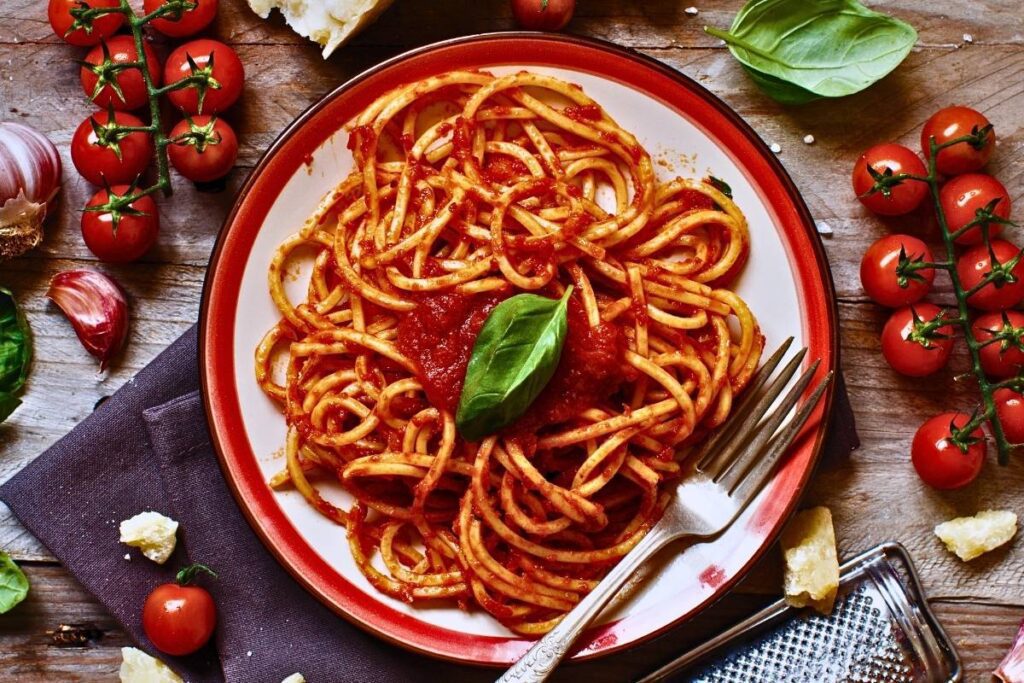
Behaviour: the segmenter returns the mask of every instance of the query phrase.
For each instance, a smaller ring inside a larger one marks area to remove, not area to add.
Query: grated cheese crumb
[[[810,145],[814,143],[815,139],[813,135],[809,134],[808,134],[804,136],[803,141],[805,144]]]
[[[127,553],[124,555],[124,559],[127,561],[131,561],[131,557],[129,553]]]
[[[281,683],[306,683],[306,679],[304,677],[301,673],[295,673],[283,679]]]
[[[699,12],[699,11],[696,7],[692,6],[691,6],[684,9],[684,12],[688,15],[692,16],[696,16]]]
[[[769,148],[773,153],[778,154],[782,151],[781,145],[777,143],[771,143]]]
[[[122,522],[119,527],[120,535],[120,541],[130,546],[139,548],[146,557],[158,564],[164,564],[175,550],[178,524],[175,520],[156,512],[146,511]]]
[[[830,224],[822,220],[818,220],[815,222],[816,228],[818,233],[824,235],[830,235],[834,233],[833,229]]]
[[[963,35],[963,41],[966,43],[973,43],[973,38],[972,34],[966,33],[964,34]]]

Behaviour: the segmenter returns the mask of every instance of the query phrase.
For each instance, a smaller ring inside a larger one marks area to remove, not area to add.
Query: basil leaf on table
[[[0,614],[6,613],[22,601],[27,596],[29,589],[28,579],[22,571],[6,553],[0,552]]]
[[[32,354],[31,337],[27,321],[17,305],[10,291],[0,286],[0,422],[3,422],[20,403],[16,395],[23,387],[27,379]]]
[[[477,441],[507,426],[523,415],[550,380],[558,366],[567,331],[567,305],[572,289],[571,285],[560,300],[556,300],[532,294],[516,295],[499,304],[488,316],[474,344],[456,416],[456,425],[463,437],[470,441]]]
[[[823,97],[841,97],[861,91],[884,77],[903,61],[917,41],[916,30],[905,22],[869,9],[856,0],[750,0],[736,16],[729,31],[705,26],[705,31],[726,41],[732,54],[747,70],[756,84],[770,96],[785,104],[799,104]]]

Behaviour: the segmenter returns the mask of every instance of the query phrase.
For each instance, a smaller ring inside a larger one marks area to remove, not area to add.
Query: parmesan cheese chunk
[[[120,523],[120,541],[130,546],[139,548],[146,557],[159,564],[163,564],[172,554],[176,545],[176,532],[179,524],[172,519],[156,512],[146,511]]]
[[[323,48],[323,57],[327,58],[337,48],[363,28],[374,21],[384,10],[388,8],[393,0],[248,0],[248,4],[254,12],[262,18],[266,19],[274,8],[278,9],[295,32],[320,44]]]
[[[161,661],[134,647],[121,647],[122,661],[119,671],[120,683],[183,683],[183,679]]]
[[[811,606],[823,614],[831,613],[839,582],[839,568],[831,512],[823,506],[799,512],[788,524],[780,537],[785,562],[784,585],[786,602],[797,607]]]
[[[281,683],[306,683],[306,679],[304,677],[301,673],[294,673],[283,679]]]
[[[963,561],[969,561],[1010,541],[1017,532],[1017,516],[1012,512],[987,510],[978,513],[972,517],[959,517],[936,526],[934,531],[950,551],[954,553]]]

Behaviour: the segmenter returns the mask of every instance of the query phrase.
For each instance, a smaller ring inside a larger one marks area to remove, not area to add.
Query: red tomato
[[[575,8],[575,0],[512,0],[511,4],[513,14],[518,24],[524,29],[542,31],[558,31],[565,27],[571,19]]]
[[[989,283],[969,297],[968,304],[985,311],[1003,310],[1012,307],[1024,299],[1024,263],[1019,262],[1005,274],[1010,276],[1016,281],[1007,283],[1005,276],[996,281]],[[969,290],[978,285],[994,267],[988,249],[983,245],[978,245],[963,253],[957,261],[957,273],[965,290]],[[999,239],[991,240],[991,248],[999,264],[1005,265],[1018,256],[1020,250],[1012,243]]]
[[[203,30],[212,22],[216,15],[218,7],[218,0],[190,0],[196,3],[196,7],[182,13],[177,17],[173,14],[166,15],[166,17],[153,20],[150,24],[158,31],[168,36],[175,37],[183,37],[192,35]],[[149,14],[166,4],[168,0],[144,0],[144,13]]]
[[[922,150],[927,157],[930,138],[934,138],[937,144],[968,135],[989,125],[989,121],[979,112],[971,108],[960,106],[952,106],[936,112],[924,125],[921,136]],[[979,149],[965,141],[941,150],[938,154],[936,161],[936,170],[945,175],[955,175],[978,170],[986,165],[994,149],[996,137],[995,132],[990,130],[985,137],[984,143]]]
[[[980,358],[983,369],[988,376],[996,378],[1006,378],[1016,375],[1019,369],[1024,366],[1024,351],[1009,339],[988,344],[980,348]],[[987,313],[977,317],[973,322],[972,329],[978,342],[985,342],[1005,328],[1004,316],[1014,330],[1020,329],[1020,333],[1014,336],[1024,344],[1024,313],[1018,311],[1010,310],[996,313]]]
[[[91,50],[86,57],[85,62],[80,71],[80,77],[84,92],[99,108],[106,109],[112,105],[114,109],[125,111],[138,109],[148,104],[148,95],[144,78],[138,68],[119,70],[109,68],[114,65],[139,61],[133,38],[127,35],[118,35]],[[144,43],[144,51],[146,56],[149,74],[155,86],[160,84],[160,64],[151,47]],[[109,56],[109,65],[105,60],[104,46]]]
[[[116,223],[114,214],[109,211],[84,211],[82,217],[82,230],[84,241],[92,253],[102,260],[111,263],[126,263],[136,260],[152,247],[156,240],[159,230],[159,220],[157,207],[151,196],[147,195],[133,201],[129,207],[142,215],[121,214]],[[107,203],[112,197],[128,197],[133,191],[129,185],[116,185],[110,188],[110,193],[105,189],[96,193],[88,203],[87,207],[99,206]]]
[[[884,326],[881,338],[883,356],[892,368],[902,374],[915,377],[922,377],[933,373],[946,366],[954,343],[954,328],[937,317],[943,312],[938,306],[928,303],[918,303],[895,311]]]
[[[229,172],[237,159],[238,146],[236,134],[227,123],[220,119],[208,116],[195,116],[181,121],[171,131],[171,139],[189,135],[189,137],[168,146],[168,155],[173,166],[184,177],[195,182],[207,182],[221,178]]]
[[[865,253],[860,266],[860,275],[862,286],[870,298],[881,305],[895,308],[913,303],[924,297],[929,291],[934,280],[935,272],[933,268],[921,268],[902,275],[896,273],[902,251],[910,263],[918,260],[928,262],[934,262],[932,254],[924,242],[913,236],[901,234],[893,234],[881,238],[872,244]]]
[[[176,583],[158,585],[145,600],[142,615],[142,623],[146,635],[157,649],[167,654],[178,656],[190,654],[198,650],[209,641],[216,623],[216,608],[210,593],[204,588],[196,586],[183,586]]]
[[[193,70],[188,61],[189,55],[195,63],[199,73],[206,74],[214,81],[205,89],[201,112],[199,104],[199,93],[196,84],[169,92],[168,97],[173,104],[187,114],[216,114],[230,107],[240,96],[244,81],[244,70],[241,62],[232,48],[217,41],[206,39],[199,39],[178,47],[167,59],[164,72],[164,85],[170,85],[193,75]]]
[[[1019,444],[1024,443],[1024,397],[1019,393],[1008,388],[1000,388],[995,391],[993,395],[996,407],[996,414],[1006,437],[1012,444]]]
[[[118,133],[101,133],[110,122],[108,113],[100,111],[94,114],[79,125],[72,139],[71,152],[72,160],[80,175],[94,185],[115,184],[126,184],[134,181],[148,166],[153,156],[153,144],[149,134],[142,132]],[[122,112],[114,112],[114,122],[120,126],[140,127],[146,125],[135,116]],[[101,137],[106,138],[111,145],[101,144]],[[120,159],[114,150],[114,143],[120,150]]]
[[[897,175],[906,173],[923,177],[928,174],[923,163],[917,155],[907,147],[893,143],[885,143],[870,148],[861,155],[854,167],[852,181],[854,192],[863,205],[875,213],[883,215],[903,215],[915,209],[927,195],[928,187],[924,182],[913,180],[905,180],[888,188],[888,196],[882,191],[870,192],[876,181],[869,171],[869,167],[879,174],[886,175]]]
[[[119,13],[106,14],[94,19],[88,28],[75,26],[76,20],[71,14],[72,9],[90,8],[94,9],[116,7],[120,5],[119,0],[49,0],[48,9],[48,19],[55,34],[69,44],[81,47],[95,45],[105,38],[113,35],[125,21],[124,15]]]
[[[925,422],[918,430],[913,439],[911,453],[913,464],[919,476],[926,484],[939,489],[956,489],[967,485],[977,477],[981,469],[986,452],[983,430],[978,429],[963,438],[974,443],[964,443],[964,451],[952,440],[951,427],[962,427],[970,421],[970,415],[949,412],[939,415]]]
[[[951,179],[940,189],[940,205],[946,217],[950,232],[956,232],[977,218],[977,212],[987,207],[992,202],[997,201],[991,213],[1003,219],[1009,219],[1011,207],[1011,199],[1004,186],[992,176],[978,173],[968,173]],[[991,237],[997,236],[1003,228],[997,223],[974,226],[955,240],[959,244],[979,244],[983,242],[982,229],[986,229]]]

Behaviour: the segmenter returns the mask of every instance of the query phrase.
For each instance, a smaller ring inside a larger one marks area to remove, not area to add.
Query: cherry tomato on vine
[[[84,92],[96,105],[103,109],[112,106],[115,110],[128,111],[138,109],[148,104],[148,94],[142,73],[139,68],[119,69],[117,65],[139,61],[133,37],[126,35],[118,35],[93,48],[88,54],[80,71],[80,78]],[[145,42],[143,48],[146,57],[149,74],[155,86],[160,84],[160,64],[151,47]]]
[[[921,139],[922,150],[926,156],[929,151],[929,140],[934,137],[937,144],[941,144],[957,138],[969,135],[990,125],[988,119],[978,111],[964,106],[951,106],[938,111],[926,122],[922,130]],[[978,170],[985,166],[994,150],[996,136],[994,131],[990,129],[984,136],[984,141],[979,147],[966,142],[958,143],[940,151],[936,158],[936,169],[944,175],[955,175]]]
[[[1008,388],[1000,388],[995,391],[993,395],[996,407],[996,413],[1006,437],[1012,444],[1019,444],[1024,443],[1024,397],[1019,393]]]
[[[575,8],[575,0],[511,0],[512,11],[517,23],[524,29],[542,31],[558,31],[565,27],[571,19]]]
[[[862,204],[875,213],[883,215],[903,215],[917,208],[927,193],[929,187],[923,182],[909,179],[876,191],[871,191],[877,182],[884,182],[884,177],[906,173],[919,176],[926,176],[927,172],[923,163],[913,151],[906,147],[895,143],[886,143],[871,147],[862,154],[855,164],[852,177],[852,184],[855,193]],[[873,175],[871,169],[883,179]]]
[[[919,303],[896,310],[890,317],[883,329],[881,340],[883,356],[893,369],[904,375],[918,377],[929,375],[943,368],[947,363],[954,344],[954,329],[943,316],[942,309],[931,303]]]
[[[153,144],[149,134],[141,131],[125,133],[112,131],[109,113],[100,111],[95,113],[80,124],[73,137],[71,147],[71,158],[80,175],[94,185],[115,184],[126,184],[134,181],[148,166],[153,156]],[[141,120],[130,114],[114,111],[113,124],[120,126],[141,127],[145,125]],[[115,149],[119,150],[120,158]]]
[[[114,34],[122,25],[125,19],[124,15],[119,13],[105,14],[93,20],[89,29],[76,24],[76,20],[71,14],[71,9],[98,8],[111,8],[120,6],[119,0],[63,0],[49,0],[48,9],[48,20],[55,34],[71,45],[82,47],[95,45]]]
[[[187,585],[192,579],[198,565],[192,565],[178,572],[176,582],[159,585],[148,596],[143,607],[142,622],[145,633],[156,648],[165,653],[178,656],[190,654],[198,650],[209,641],[216,623],[216,608],[211,595],[206,589],[198,586]],[[211,570],[202,568],[215,576]]]
[[[216,15],[218,8],[218,0],[189,0],[197,5],[193,9],[183,12],[177,17],[173,13],[161,18],[153,20],[151,24],[154,28],[165,35],[178,38],[190,36],[203,30],[212,22]],[[144,0],[144,13],[149,14],[167,4],[168,0]]]
[[[96,193],[88,203],[82,217],[82,230],[84,241],[92,253],[102,260],[111,263],[126,263],[136,260],[152,247],[158,237],[159,221],[157,206],[150,195],[142,196],[120,211],[114,210],[93,211],[88,208],[107,205],[113,200],[132,196],[136,190],[128,185],[115,185],[108,190],[104,189]]]
[[[1024,365],[1024,313],[1013,310],[982,314],[973,321],[972,329],[977,340],[983,343],[998,335],[1003,335],[1003,339],[983,346],[980,350],[981,365],[987,375],[994,378],[1006,378],[1014,376]]]
[[[994,279],[969,297],[967,302],[973,307],[987,311],[1003,310],[1012,307],[1024,299],[1024,264],[1019,259],[1016,264],[1010,267],[1011,260],[1019,258],[1020,250],[1010,242],[995,238],[991,243],[991,249],[997,261],[994,265],[989,252],[985,245],[978,245],[964,252],[957,261],[956,267],[959,278],[965,290],[970,290],[979,285],[988,273],[995,271],[997,275]]]
[[[967,424],[971,418],[968,414],[951,412],[941,414],[925,422],[918,430],[913,439],[911,451],[913,465],[921,479],[927,484],[938,489],[956,489],[967,485],[977,477],[982,467],[986,451],[983,432],[979,427],[970,434],[959,434],[954,438],[951,427],[960,428]]]
[[[221,178],[231,170],[237,158],[238,146],[237,138],[231,127],[221,119],[208,116],[196,116],[181,121],[172,129],[170,137],[180,139],[166,148],[173,167],[184,177],[195,182],[207,182]]]
[[[921,299],[929,292],[935,276],[934,268],[915,268],[914,263],[934,262],[932,254],[924,242],[913,236],[902,234],[893,234],[881,238],[872,244],[865,253],[860,266],[861,283],[868,296],[878,304],[893,308],[908,305]],[[903,257],[901,268],[901,253]]]
[[[164,68],[164,84],[169,85],[195,75],[206,77],[208,84],[193,84],[178,90],[169,91],[168,97],[172,104],[187,114],[216,114],[230,107],[240,96],[244,82],[244,70],[241,62],[232,48],[217,41],[206,39],[199,39],[178,47],[168,58]],[[189,57],[194,62],[195,70],[189,62]],[[200,92],[203,98],[200,104]]]
[[[1005,187],[996,179],[990,175],[978,173],[968,173],[950,179],[940,190],[940,205],[945,215],[950,232],[956,232],[979,217],[978,213],[990,209],[991,215],[1008,220],[1012,206],[1010,197]],[[955,240],[959,244],[979,244],[983,241],[982,230],[987,230],[991,238],[1001,233],[1002,227],[999,223],[986,223],[971,228]]]

